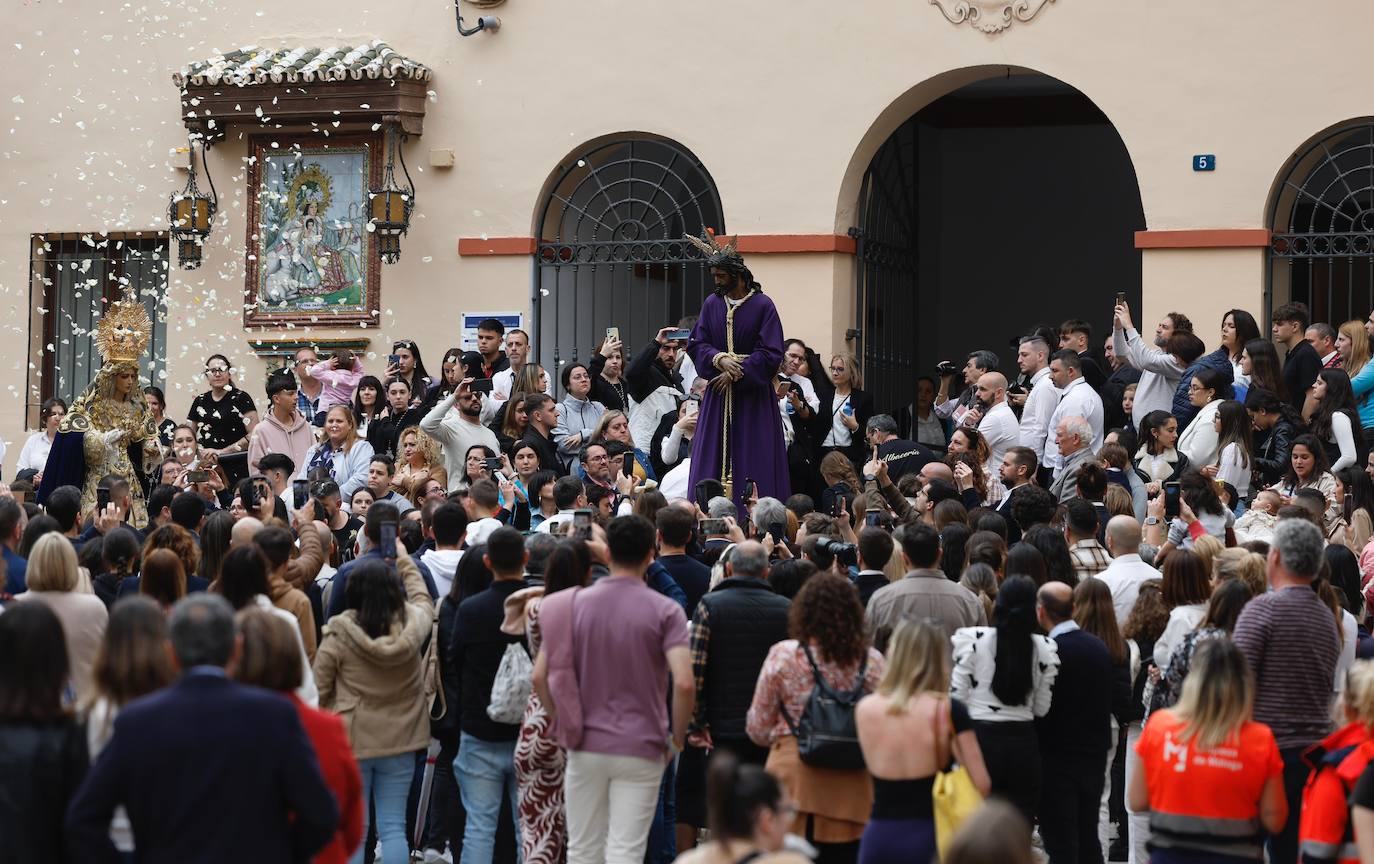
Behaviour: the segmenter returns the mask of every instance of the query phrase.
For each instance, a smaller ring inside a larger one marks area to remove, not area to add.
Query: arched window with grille
[[[574,360],[586,361],[609,327],[617,327],[629,358],[661,329],[697,312],[713,285],[699,253],[681,238],[686,234],[699,234],[708,227],[722,234],[725,228],[719,194],[707,170],[693,154],[675,141],[641,135],[624,135],[586,145],[555,170],[539,217],[535,264],[537,292],[533,306],[536,358],[557,381],[559,366]]]
[[[1366,318],[1374,306],[1374,120],[1366,119],[1342,125],[1317,137],[1289,161],[1276,187],[1270,217],[1271,236],[1268,299],[1271,308],[1289,300],[1307,303],[1314,321],[1328,321],[1338,325],[1345,320]]]

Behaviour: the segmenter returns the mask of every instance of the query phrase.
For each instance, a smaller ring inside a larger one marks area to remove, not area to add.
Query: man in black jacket
[[[500,630],[505,617],[504,605],[507,598],[527,585],[523,577],[527,554],[521,533],[504,526],[491,533],[482,559],[493,574],[492,586],[464,600],[458,609],[448,661],[457,680],[461,735],[454,769],[466,815],[462,857],[468,861],[492,861],[501,805],[507,800],[514,811],[517,793],[514,769],[514,752],[520,724],[493,721],[487,713],[493,686],[507,646],[523,642],[523,637],[507,635]]]
[[[1130,698],[1129,677],[1115,675],[1111,654],[1099,638],[1081,630],[1073,620],[1072,587],[1058,580],[1043,585],[1037,594],[1037,619],[1057,646],[1060,661],[1049,712],[1037,720],[1043,776],[1039,813],[1041,836],[1051,864],[1101,864],[1103,858],[1097,830],[1108,753],[1111,746],[1111,717],[1114,711],[1125,714]]]
[[[751,743],[744,729],[759,672],[773,644],[787,638],[789,600],[773,592],[767,580],[769,568],[766,547],[755,541],[746,541],[734,547],[724,580],[700,600],[691,627],[691,647],[697,694],[691,739],[698,746],[728,748],[742,760],[763,766],[768,751]]]
[[[549,470],[560,476],[568,474],[552,438],[552,433],[558,422],[558,405],[551,397],[543,393],[533,393],[526,396],[523,404],[527,415],[527,426],[522,441],[531,445],[539,457],[540,470]]]
[[[682,346],[678,342],[667,337],[675,328],[666,326],[656,334],[653,341],[645,345],[633,359],[624,375],[628,396],[636,402],[635,416],[631,429],[637,447],[645,449],[663,417],[675,411],[684,395],[681,376],[676,370],[678,352]]]
[[[171,647],[183,675],[175,684],[121,708],[111,738],[68,807],[66,824],[69,861],[117,862],[119,858],[108,831],[117,805],[125,806],[141,861],[156,863],[253,861],[269,864],[310,860],[334,835],[339,819],[338,804],[322,777],[313,747],[292,704],[277,694],[231,681],[223,671],[239,654],[232,607],[220,596],[202,593],[184,598],[175,605],[169,620]]]

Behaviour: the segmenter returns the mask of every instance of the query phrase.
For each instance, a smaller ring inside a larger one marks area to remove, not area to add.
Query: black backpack
[[[781,713],[797,740],[800,761],[810,766],[836,770],[865,770],[866,764],[858,741],[854,711],[857,703],[865,694],[864,686],[867,661],[866,652],[860,665],[855,688],[846,692],[836,692],[827,685],[808,646],[803,643],[802,647],[813,673],[815,685],[799,718],[795,723],[784,706],[780,704]]]

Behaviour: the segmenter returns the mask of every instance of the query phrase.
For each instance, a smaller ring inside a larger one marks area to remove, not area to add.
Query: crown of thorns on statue
[[[700,237],[685,234],[684,239],[692,244],[704,257],[709,267],[722,269],[735,274],[745,274],[747,278],[750,273],[737,249],[737,237],[722,245],[716,238],[714,232],[709,228],[705,228]]]

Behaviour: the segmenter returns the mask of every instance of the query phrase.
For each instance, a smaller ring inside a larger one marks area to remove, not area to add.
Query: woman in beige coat
[[[415,766],[415,752],[426,748],[429,738],[429,714],[424,682],[425,657],[421,649],[431,632],[435,607],[418,569],[398,541],[399,556],[394,565],[382,558],[362,558],[349,571],[345,594],[346,610],[328,621],[313,664],[321,707],[336,712],[343,721],[362,774],[364,802],[371,798],[382,848],[381,864],[404,864],[410,856],[405,836],[405,804]],[[367,830],[365,806],[364,835]]]
[[[78,570],[78,560],[71,542],[63,535],[53,532],[41,536],[33,547],[28,558],[27,581],[28,590],[16,598],[22,601],[43,602],[56,614],[62,625],[70,662],[71,685],[74,691],[74,703],[84,705],[94,696],[91,677],[94,658],[103,640],[108,620],[108,612],[103,602],[87,587],[82,591]]]

